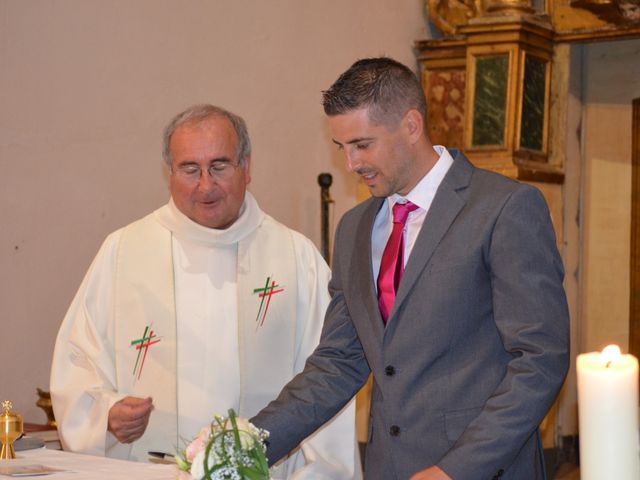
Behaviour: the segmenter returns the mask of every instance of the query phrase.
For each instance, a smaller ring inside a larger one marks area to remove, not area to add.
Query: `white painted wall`
[[[253,181],[250,187],[266,211],[320,243],[318,173],[328,171],[334,175],[335,222],[344,211],[356,203],[356,180],[345,173],[342,161],[329,140],[319,96],[356,58],[386,54],[415,67],[412,43],[427,36],[422,0],[192,0],[188,2],[161,0],[0,0],[0,399],[9,398],[27,421],[44,421],[44,414],[35,407],[37,385],[47,389],[50,363],[57,328],[89,264],[106,234],[162,205],[168,196],[161,166],[160,132],[171,116],[192,103],[207,102],[221,105],[245,117],[253,142]]]
[[[600,350],[609,343],[618,343],[624,351],[628,351],[629,329],[629,293],[631,189],[631,145],[632,99],[640,97],[640,40],[575,44],[571,48],[565,175],[563,190],[564,214],[564,242],[563,255],[566,273],[565,283],[571,316],[571,368],[559,399],[558,434],[564,436],[578,433],[577,401],[575,359],[579,353]]]
[[[632,112],[631,100],[640,97],[640,39],[585,45],[583,55],[582,184],[582,212],[583,246],[581,272],[581,313],[579,335],[579,349],[584,352],[600,350],[609,343],[617,343],[627,352],[629,335],[629,291],[631,192],[632,145],[631,140]]]

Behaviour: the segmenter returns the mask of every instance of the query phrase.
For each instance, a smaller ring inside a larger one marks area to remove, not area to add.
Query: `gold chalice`
[[[4,411],[0,416],[0,441],[2,444],[2,448],[0,454],[0,460],[15,459],[15,451],[13,445],[14,441],[22,435],[23,429],[22,417],[18,414],[11,413],[12,403],[6,399],[2,404],[2,408]]]

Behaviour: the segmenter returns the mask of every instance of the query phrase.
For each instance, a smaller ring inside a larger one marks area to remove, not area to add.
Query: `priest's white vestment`
[[[178,210],[172,201],[151,214],[109,235],[92,263],[60,327],[53,359],[50,388],[59,432],[65,450],[145,461],[149,451],[174,453],[211,421],[215,413],[224,414],[233,407],[240,416],[251,417],[264,407],[302,367],[318,342],[329,297],[327,288],[330,272],[311,241],[264,214],[248,191],[238,220],[226,230],[209,229],[190,220]],[[355,438],[354,406],[352,401],[340,414],[304,442],[287,460],[272,469],[274,478],[307,479],[338,479],[361,478]],[[131,444],[120,444],[107,429],[108,410],[124,396],[153,397],[154,408],[145,435]]]

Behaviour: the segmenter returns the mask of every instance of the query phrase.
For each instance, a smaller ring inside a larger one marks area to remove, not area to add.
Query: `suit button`
[[[399,436],[400,434],[400,427],[396,425],[392,425],[389,432],[391,436]]]
[[[388,376],[393,376],[396,372],[394,367],[390,365],[385,367],[385,374]]]

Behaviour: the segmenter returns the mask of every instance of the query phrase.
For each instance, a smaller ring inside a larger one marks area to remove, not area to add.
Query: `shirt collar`
[[[403,203],[410,201],[422,209],[428,210],[438,188],[452,164],[454,160],[446,148],[440,145],[435,145],[433,148],[439,156],[438,160],[432,168],[428,171],[411,191],[405,197],[395,193],[387,198],[387,201],[390,211],[396,202]]]

